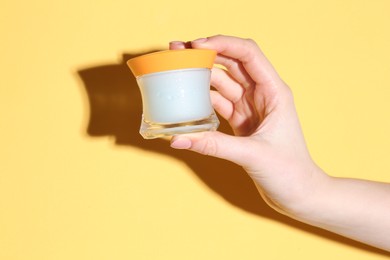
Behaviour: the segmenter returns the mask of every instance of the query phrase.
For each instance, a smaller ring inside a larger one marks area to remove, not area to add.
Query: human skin
[[[259,192],[268,205],[277,211],[292,218],[339,234],[390,252],[390,184],[364,180],[333,177],[325,173],[313,160],[308,151],[295,107],[292,91],[281,78],[253,40],[221,35],[209,37],[189,42],[175,41],[170,43],[170,49],[196,48],[216,50],[218,54],[215,63],[222,65],[227,69],[214,67],[212,71],[211,84],[216,90],[211,91],[211,98],[213,106],[220,116],[227,120],[235,135],[228,135],[217,131],[187,134],[174,136],[171,140],[171,147],[177,149],[185,149],[231,161],[243,167],[253,180]]]

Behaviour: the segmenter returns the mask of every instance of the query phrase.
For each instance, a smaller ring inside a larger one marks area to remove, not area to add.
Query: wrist
[[[332,177],[326,174],[323,170],[313,163],[313,167],[307,167],[304,174],[301,175],[305,176],[299,181],[300,185],[292,190],[290,194],[289,199],[286,203],[281,204],[273,203],[273,208],[281,213],[298,220],[306,222],[311,219],[314,219],[317,212],[320,212],[319,208],[321,208],[321,202],[328,192],[329,188],[331,185]],[[277,210],[275,206],[279,208]]]

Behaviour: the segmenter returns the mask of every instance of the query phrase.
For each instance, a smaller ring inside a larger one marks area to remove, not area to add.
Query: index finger
[[[220,54],[237,60],[242,63],[242,64],[249,75],[255,82],[262,84],[270,83],[281,80],[278,74],[256,43],[256,42],[251,39],[244,39],[232,36],[218,35],[206,38],[202,38],[191,42],[193,48],[214,49]]]

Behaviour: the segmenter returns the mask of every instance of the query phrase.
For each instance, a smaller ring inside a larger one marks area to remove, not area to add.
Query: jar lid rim
[[[216,50],[204,49],[182,49],[180,50],[170,50],[160,51],[142,55],[128,60],[127,64],[136,78],[137,77],[146,74],[165,71],[172,70],[192,68],[207,68],[211,69],[213,66],[215,58],[217,54]]]

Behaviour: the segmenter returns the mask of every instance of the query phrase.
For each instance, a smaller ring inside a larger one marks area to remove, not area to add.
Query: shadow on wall
[[[121,63],[88,68],[77,71],[87,93],[90,109],[90,117],[87,131],[88,135],[93,137],[106,136],[115,136],[116,144],[132,146],[149,151],[171,156],[186,163],[192,170],[210,189],[218,194],[228,202],[236,207],[264,218],[268,218],[313,234],[361,249],[389,256],[390,254],[386,252],[337,235],[327,231],[295,221],[276,212],[266,205],[258,193],[252,181],[242,168],[225,160],[204,156],[189,151],[175,150],[169,147],[168,141],[162,139],[144,140],[138,132],[140,124],[140,116],[142,112],[142,102],[139,90],[135,80],[126,64],[126,60],[146,53],[137,53],[133,54],[124,54]],[[229,126],[222,120],[219,131],[231,133]]]

